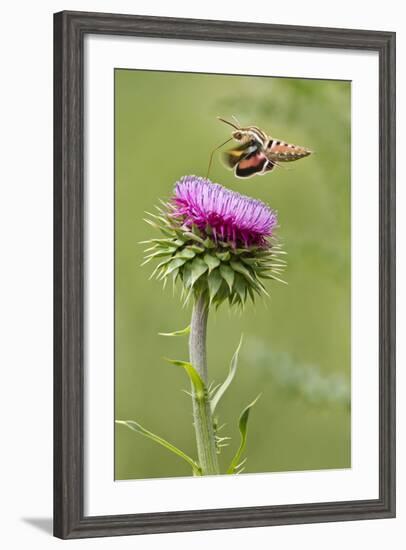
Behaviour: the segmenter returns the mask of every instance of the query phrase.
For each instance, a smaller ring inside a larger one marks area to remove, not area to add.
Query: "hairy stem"
[[[213,420],[211,411],[210,402],[207,392],[208,379],[206,349],[206,340],[207,324],[209,308],[207,298],[204,294],[200,294],[195,300],[192,315],[190,331],[189,346],[190,362],[199,374],[203,381],[206,389],[204,398],[199,398],[192,388],[193,413],[194,417],[194,426],[196,435],[197,449],[199,462],[203,475],[219,474],[219,467],[213,427]]]

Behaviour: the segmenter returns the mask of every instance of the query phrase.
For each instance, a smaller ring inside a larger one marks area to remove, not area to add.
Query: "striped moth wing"
[[[263,152],[259,151],[257,153],[252,153],[247,157],[243,159],[236,165],[235,169],[235,173],[236,177],[243,178],[247,178],[256,175],[263,175],[268,172],[272,170],[275,166],[275,164],[267,158]]]
[[[244,144],[228,151],[223,154],[223,158],[225,162],[226,166],[234,170],[236,177],[243,178],[248,178],[256,174],[261,175],[268,172],[274,168],[275,164],[269,159],[268,159],[259,143],[252,142],[249,144]]]

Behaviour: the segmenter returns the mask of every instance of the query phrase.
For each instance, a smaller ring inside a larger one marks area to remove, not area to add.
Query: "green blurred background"
[[[209,376],[219,383],[225,378],[231,357],[243,332],[244,342],[237,375],[219,407],[220,421],[228,423],[223,434],[232,436],[231,446],[222,450],[220,461],[224,470],[240,442],[237,423],[240,412],[260,391],[263,395],[252,411],[249,422],[246,472],[267,472],[350,467],[350,82],[127,70],[115,70],[115,399],[116,419],[133,419],[175,444],[191,456],[196,457],[190,398],[180,390],[189,386],[183,370],[167,365],[162,356],[187,360],[187,338],[161,338],[157,332],[169,332],[188,326],[191,308],[182,308],[178,294],[149,278],[152,264],[142,267],[143,247],[138,242],[158,235],[142,219],[160,200],[169,198],[175,181],[185,174],[206,175],[210,151],[229,136],[230,129],[215,118],[236,116],[243,125],[256,124],[275,138],[311,148],[316,153],[308,158],[284,166],[267,175],[244,180],[236,179],[216,155],[211,171],[211,180],[265,201],[278,211],[280,227],[278,233],[288,254],[288,267],[284,276],[289,285],[268,284],[272,297],[248,306],[242,314],[223,305],[218,312],[210,313],[208,337]],[[115,479],[127,479],[191,475],[187,464],[165,449],[122,426],[115,427]]]

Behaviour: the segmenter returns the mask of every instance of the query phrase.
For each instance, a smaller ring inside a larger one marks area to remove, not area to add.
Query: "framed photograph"
[[[73,12],[55,14],[54,55],[55,73],[55,232],[54,535],[71,538],[171,532],[395,517],[395,34],[387,32]]]

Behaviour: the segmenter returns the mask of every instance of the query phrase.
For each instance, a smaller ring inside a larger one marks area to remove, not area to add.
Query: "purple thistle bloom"
[[[227,189],[222,186],[207,179],[191,175],[182,177],[175,185],[174,194],[172,201],[174,210],[173,215],[182,219],[184,225],[188,228],[195,224],[202,232],[211,232],[215,241],[219,240],[229,242],[235,246],[239,244],[247,246],[254,245],[266,247],[268,243],[267,238],[272,236],[273,229],[277,226],[277,214],[263,202]]]

